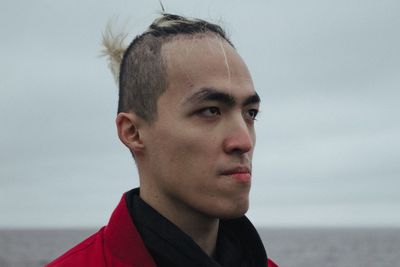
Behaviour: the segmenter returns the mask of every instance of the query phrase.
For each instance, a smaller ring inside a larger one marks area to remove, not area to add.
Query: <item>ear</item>
[[[142,152],[144,148],[143,140],[142,140],[140,132],[142,121],[143,120],[136,115],[137,114],[131,113],[119,112],[116,118],[116,124],[119,138],[121,141],[123,143],[136,155]]]

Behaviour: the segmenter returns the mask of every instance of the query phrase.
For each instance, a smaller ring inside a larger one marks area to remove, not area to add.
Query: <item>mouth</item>
[[[226,170],[221,173],[223,175],[232,177],[235,181],[246,183],[251,181],[251,170],[249,167],[245,166],[240,166],[238,167]]]

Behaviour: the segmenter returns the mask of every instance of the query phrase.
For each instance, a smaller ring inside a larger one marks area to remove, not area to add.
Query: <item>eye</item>
[[[208,117],[212,117],[221,115],[220,109],[217,107],[208,107],[203,109],[202,109],[198,112],[203,116]]]
[[[254,120],[256,120],[257,116],[259,111],[256,109],[250,109],[246,111],[246,115],[247,115],[249,119]]]

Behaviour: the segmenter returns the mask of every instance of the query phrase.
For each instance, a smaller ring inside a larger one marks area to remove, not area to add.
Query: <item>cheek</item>
[[[216,138],[206,133],[198,131],[192,128],[186,127],[167,127],[158,130],[155,137],[155,141],[153,144],[154,157],[158,164],[162,163],[167,170],[164,170],[172,175],[182,171],[191,173],[193,172],[197,172],[201,169],[205,170],[210,169],[209,162],[214,162],[218,154],[217,151],[218,144]]]
[[[212,133],[209,128],[204,125],[193,123],[184,122],[183,118],[183,122],[175,123],[173,127],[169,126],[159,130],[161,135],[162,136],[169,140],[170,144],[183,152],[188,152],[196,154],[201,153],[206,153],[209,148],[217,146],[217,140],[216,135]]]

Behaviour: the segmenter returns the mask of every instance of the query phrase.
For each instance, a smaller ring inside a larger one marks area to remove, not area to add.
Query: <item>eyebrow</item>
[[[252,104],[257,104],[261,102],[261,100],[258,94],[256,93],[254,93],[254,94],[248,97],[243,101],[242,105],[244,106]]]
[[[223,92],[220,91],[214,88],[202,88],[197,92],[189,97],[183,102],[186,103],[197,103],[205,101],[216,101],[224,104],[230,107],[234,106],[236,103],[235,97],[230,94]],[[252,104],[256,104],[260,102],[260,98],[258,94],[254,92],[254,94],[246,98],[242,103],[243,107],[244,106]]]

